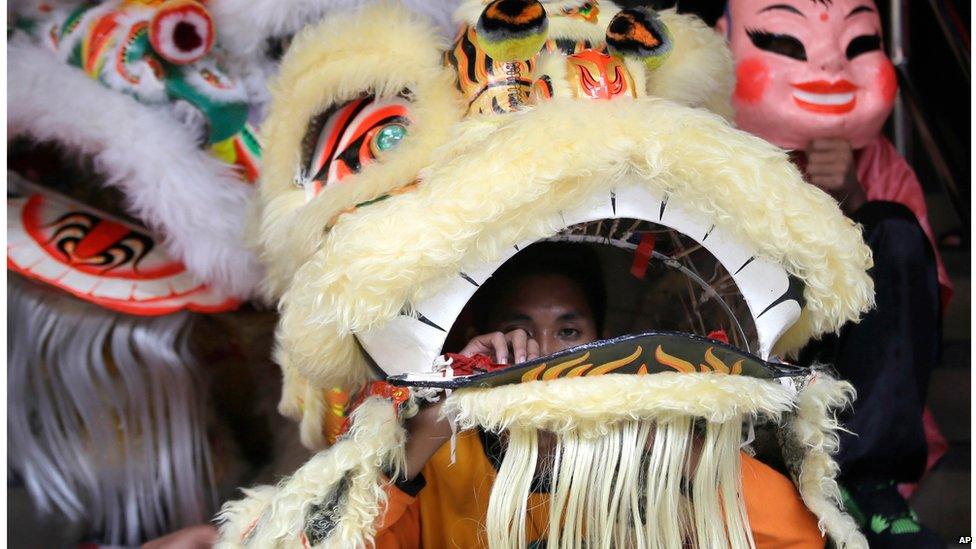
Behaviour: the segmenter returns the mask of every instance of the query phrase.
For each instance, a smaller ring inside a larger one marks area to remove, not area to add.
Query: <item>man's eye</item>
[[[747,29],[746,32],[753,44],[760,49],[802,61],[807,61],[805,48],[801,41],[793,36],[782,34],[775,34],[763,30]]]
[[[580,336],[580,332],[578,329],[572,328],[563,328],[559,330],[557,335],[562,339],[574,339]]]
[[[851,60],[863,54],[881,49],[881,37],[877,34],[873,35],[864,35],[858,36],[851,40],[846,50],[846,57]]]

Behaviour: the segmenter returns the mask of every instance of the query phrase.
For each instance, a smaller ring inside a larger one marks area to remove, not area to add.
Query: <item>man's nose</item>
[[[558,351],[562,349],[558,348],[559,343],[551,334],[543,334],[538,341],[540,349],[540,355],[545,356]]]

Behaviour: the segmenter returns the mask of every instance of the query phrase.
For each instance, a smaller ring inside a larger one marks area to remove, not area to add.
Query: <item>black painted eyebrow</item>
[[[844,19],[848,19],[857,14],[866,12],[869,13],[873,13],[876,11],[870,7],[866,5],[862,5],[853,9]]]
[[[781,10],[793,13],[805,18],[805,17],[801,11],[794,7],[786,4],[773,4],[775,5],[768,6],[757,13],[762,13],[768,11],[777,10]]]

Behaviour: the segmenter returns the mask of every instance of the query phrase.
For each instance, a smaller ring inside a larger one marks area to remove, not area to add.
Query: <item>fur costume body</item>
[[[464,3],[454,17],[462,27],[453,45],[446,44],[429,23],[393,3],[329,18],[295,36],[274,86],[267,130],[268,147],[255,222],[255,240],[269,271],[264,290],[281,304],[276,353],[285,383],[280,411],[302,422],[303,443],[317,449],[330,443],[331,390],[367,391],[370,412],[376,402],[376,376],[399,374],[404,386],[381,394],[401,417],[410,417],[420,382],[455,376],[436,356],[464,304],[504,261],[539,239],[570,238],[579,223],[628,218],[656,224],[686,235],[715,256],[742,291],[759,334],[756,356],[771,361],[858,317],[872,303],[871,256],[857,229],[828,196],[806,184],[783,151],[728,125],[731,56],[711,30],[689,16],[621,8],[611,2],[471,2]],[[830,411],[850,397],[847,385],[814,371],[773,382],[724,372],[553,378],[487,388],[462,387],[448,396],[443,413],[456,427],[508,432],[508,448],[492,493],[486,527],[491,547],[523,547],[526,498],[540,454],[535,440],[542,430],[556,434],[558,464],[552,467],[549,542],[562,548],[586,540],[587,546],[754,546],[738,490],[737,461],[744,425],[767,420],[783,433],[781,447],[805,503],[818,516],[822,530],[841,546],[864,547],[863,539],[840,508],[829,455],[836,427]],[[395,414],[368,419],[362,406],[349,419],[347,432],[289,479],[224,506],[222,546],[345,547],[368,545],[382,511],[381,491],[360,491],[365,466],[381,486],[402,467],[402,454],[387,445],[404,437]],[[507,18],[514,22],[511,37],[493,33],[483,47],[478,33]],[[693,440],[703,441],[704,452],[694,468],[686,464]],[[680,479],[694,477],[693,506],[681,494]],[[539,33],[547,33],[541,51],[532,51]],[[363,457],[350,463],[350,447]]]
[[[244,220],[258,167],[260,144],[247,116],[253,100],[239,80],[221,67],[214,50],[216,31],[207,6],[194,0],[146,1],[111,0],[102,2],[19,2],[13,7],[15,23],[8,40],[8,129],[28,178],[8,174],[11,190],[22,197],[8,198],[9,339],[8,376],[16,396],[9,410],[11,463],[40,509],[56,511],[83,529],[87,539],[112,545],[133,545],[206,520],[217,504],[217,484],[238,473],[227,471],[222,427],[206,397],[214,364],[204,364],[189,347],[197,313],[227,312],[252,295],[262,269],[244,243]]]
[[[94,80],[81,69],[69,65],[58,56],[67,56],[75,49],[61,43],[58,53],[18,32],[9,43],[9,130],[12,137],[25,137],[37,142],[62,142],[70,151],[91,157],[107,184],[121,189],[127,197],[126,210],[150,228],[164,235],[163,244],[200,281],[213,284],[234,297],[248,297],[260,276],[260,267],[243,244],[243,220],[252,187],[242,182],[238,172],[211,153],[197,146],[201,138],[208,142],[205,117],[190,108],[189,119],[163,96],[148,92],[141,95],[148,103],[133,98],[153,80],[160,89],[166,85],[144,73],[136,86],[126,81],[123,90],[113,89],[115,80],[105,77],[106,84]],[[114,2],[92,8],[77,20],[78,27],[116,13]],[[243,89],[231,87],[230,91],[215,90],[216,95],[245,109]],[[232,134],[244,129],[244,119],[239,119]],[[80,41],[80,30],[65,37]],[[116,65],[95,60],[100,67]],[[149,73],[148,65],[136,65]]]

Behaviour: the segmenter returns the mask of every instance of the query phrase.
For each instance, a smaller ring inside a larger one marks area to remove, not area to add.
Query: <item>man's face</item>
[[[543,275],[528,275],[517,279],[509,292],[501,297],[501,301],[495,308],[491,318],[492,328],[505,333],[521,328],[539,343],[541,355],[547,355],[571,347],[599,339],[592,311],[584,292],[578,283],[564,276],[547,274]]]
[[[736,66],[737,85],[733,97],[738,126],[787,149],[805,149],[812,139],[841,138],[848,140],[855,149],[864,147],[878,135],[892,107],[897,89],[895,70],[882,48],[881,23],[873,0],[729,0],[729,8],[717,27],[728,37]]]

